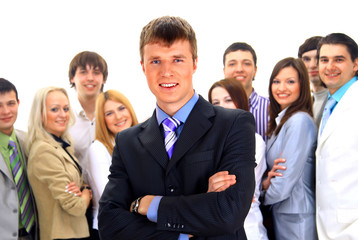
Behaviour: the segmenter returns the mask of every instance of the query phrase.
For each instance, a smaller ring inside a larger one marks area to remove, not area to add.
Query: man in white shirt
[[[77,92],[77,99],[72,99],[71,105],[72,103],[76,118],[76,123],[70,130],[71,135],[75,141],[75,154],[80,163],[80,164],[83,169],[83,177],[87,182],[87,152],[90,145],[95,140],[95,110],[96,100],[98,96],[102,91],[108,75],[108,69],[106,61],[98,54],[94,52],[85,51],[77,54],[72,60],[69,67],[69,79],[71,86],[75,88]]]

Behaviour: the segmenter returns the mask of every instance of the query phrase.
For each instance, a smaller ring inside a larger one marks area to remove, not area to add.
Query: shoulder
[[[35,157],[36,155],[36,158],[40,158],[40,155],[44,153],[53,153],[57,152],[58,147],[61,147],[58,145],[57,147],[56,144],[50,142],[42,139],[41,139],[34,141],[34,142],[31,147],[29,154],[29,159]]]
[[[315,132],[316,130],[316,125],[313,119],[309,114],[305,112],[300,111],[295,113],[286,121],[286,123],[282,127],[291,132],[304,132],[307,134],[310,132]]]
[[[97,140],[96,140],[90,145],[89,150],[89,154],[91,154],[91,152],[94,153],[97,151],[105,151],[103,150],[107,151],[107,150],[104,144],[101,142]]]
[[[299,122],[307,123],[307,124],[311,123],[314,124],[314,120],[313,119],[308,113],[300,111],[299,111],[295,113],[287,120],[287,123],[293,124],[297,124]]]

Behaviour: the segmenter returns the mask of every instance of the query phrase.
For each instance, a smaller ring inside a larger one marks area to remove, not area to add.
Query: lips
[[[235,76],[235,79],[239,80],[243,80],[247,77],[245,76],[239,75],[241,76]]]
[[[325,76],[329,78],[334,78],[340,75],[340,73],[326,73]]]
[[[10,117],[6,117],[0,118],[1,121],[8,122],[12,120],[13,116],[8,116]]]
[[[317,71],[311,71],[308,73],[312,76],[317,76],[319,72]]]
[[[124,121],[114,124],[116,127],[120,127],[124,125],[125,124],[127,120],[124,120]]]
[[[164,83],[160,84],[160,86],[166,88],[170,88],[174,87],[178,85],[177,83]]]

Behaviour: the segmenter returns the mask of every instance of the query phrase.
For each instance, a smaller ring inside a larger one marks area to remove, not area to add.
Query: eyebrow
[[[331,57],[334,58],[342,58],[346,59],[346,57],[342,55],[338,55],[336,56]],[[330,58],[327,56],[320,56],[320,60],[322,58]]]

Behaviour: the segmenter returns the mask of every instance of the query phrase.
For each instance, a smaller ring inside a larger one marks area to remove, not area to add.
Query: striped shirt
[[[257,133],[262,136],[265,142],[266,142],[268,138],[265,134],[267,130],[268,120],[268,111],[269,99],[264,97],[260,96],[253,89],[253,91],[249,98],[249,109],[250,111],[253,115],[255,119],[256,123],[256,133]]]

